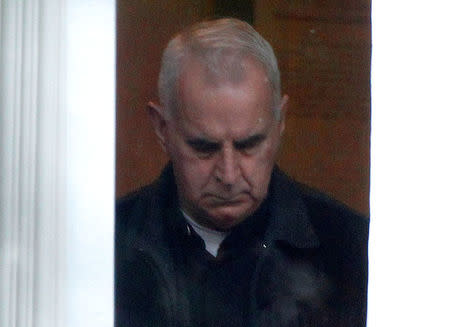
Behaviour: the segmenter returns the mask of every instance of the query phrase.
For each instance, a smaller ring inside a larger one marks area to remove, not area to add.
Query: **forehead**
[[[178,121],[186,128],[201,130],[204,134],[221,136],[228,134],[238,137],[245,137],[255,131],[263,129],[269,125],[274,119],[272,108],[272,95],[270,84],[264,71],[259,65],[250,60],[243,60],[240,64],[240,78],[227,79],[216,76],[212,78],[207,66],[197,60],[192,60],[185,67],[180,77],[179,84],[179,107],[177,111]]]

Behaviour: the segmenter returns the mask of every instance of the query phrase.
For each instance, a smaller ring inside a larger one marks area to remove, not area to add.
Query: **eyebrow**
[[[257,145],[266,139],[267,135],[265,134],[256,134],[242,140],[234,141],[233,144],[236,149],[243,149],[250,148]]]
[[[213,141],[203,138],[194,138],[186,141],[188,145],[198,151],[207,152],[211,152],[219,150],[222,146],[220,142]],[[248,149],[253,147],[257,145],[266,139],[267,135],[262,133],[260,134],[253,135],[241,140],[233,141],[233,146],[238,150]]]
[[[194,138],[196,139],[191,139],[187,140],[187,144],[196,150],[201,151],[213,151],[218,150],[221,146],[219,142],[216,142],[201,138]]]

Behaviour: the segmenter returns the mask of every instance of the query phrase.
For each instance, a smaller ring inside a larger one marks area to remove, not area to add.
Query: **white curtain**
[[[112,326],[112,296],[114,152],[114,1],[60,0],[0,0],[0,323],[1,327]],[[78,57],[74,48],[88,48],[94,53],[90,56]],[[104,85],[92,94],[92,83]],[[94,151],[102,156],[92,157]],[[79,79],[80,74],[89,82]],[[94,220],[89,225],[86,219]]]
[[[1,199],[0,203],[1,221],[1,257],[0,325],[5,327],[20,326],[59,326],[64,305],[60,290],[62,286],[65,227],[65,131],[64,93],[65,87],[64,44],[65,40],[63,20],[64,16],[64,3],[57,1],[5,1],[1,2],[1,97],[1,147]]]

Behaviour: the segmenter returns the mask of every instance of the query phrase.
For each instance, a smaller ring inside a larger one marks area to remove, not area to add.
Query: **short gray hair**
[[[163,53],[158,83],[159,99],[166,110],[173,111],[178,105],[178,80],[182,72],[183,66],[189,58],[195,58],[202,59],[209,72],[221,78],[233,79],[233,71],[238,72],[237,68],[245,58],[250,58],[261,65],[264,70],[272,88],[273,109],[276,118],[280,120],[279,104],[281,97],[280,75],[276,58],[271,45],[247,23],[233,18],[225,18],[221,19],[201,22],[189,27],[176,35],[171,39]]]

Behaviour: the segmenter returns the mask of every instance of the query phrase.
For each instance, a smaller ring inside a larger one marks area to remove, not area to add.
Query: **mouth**
[[[229,196],[223,197],[225,196],[211,194],[208,196],[212,202],[215,206],[235,206],[240,204],[245,201],[245,193],[241,193],[233,196]]]

